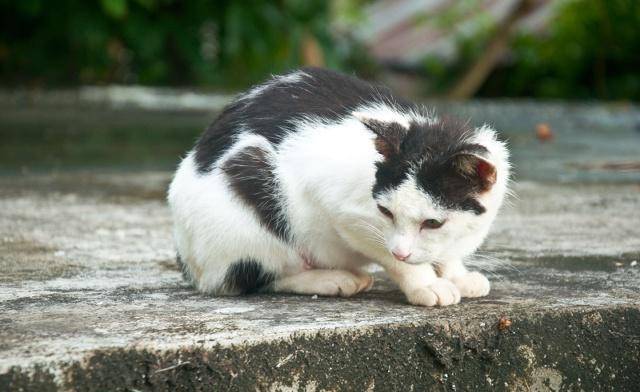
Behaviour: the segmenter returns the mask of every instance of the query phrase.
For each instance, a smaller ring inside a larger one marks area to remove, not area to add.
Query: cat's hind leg
[[[243,258],[231,264],[227,267],[226,272],[222,281],[215,292],[219,295],[238,295],[253,294],[268,291],[272,288],[273,283],[276,279],[276,275],[264,267],[260,262],[255,259],[249,258]]]
[[[273,291],[278,292],[312,295],[349,297],[366,290],[370,289],[373,284],[373,276],[359,271],[353,272],[345,270],[333,269],[313,269],[311,270],[306,270],[296,274],[280,278],[274,281],[272,287]]]

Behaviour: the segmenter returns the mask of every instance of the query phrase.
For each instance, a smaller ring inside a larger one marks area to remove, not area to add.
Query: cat
[[[484,274],[468,271],[462,262],[482,244],[507,192],[510,168],[508,150],[489,126],[475,128],[454,119],[439,117],[423,107],[395,97],[390,90],[335,71],[318,68],[306,68],[270,79],[234,99],[206,130],[179,165],[168,192],[179,262],[198,290],[215,295],[239,295],[260,292],[282,292],[312,295],[348,297],[371,288],[374,280],[364,267],[372,263],[379,264],[402,291],[411,305],[442,306],[459,303],[461,297],[476,297],[488,295],[491,286]]]

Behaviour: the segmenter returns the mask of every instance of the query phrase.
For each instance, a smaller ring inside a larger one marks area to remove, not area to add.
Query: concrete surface
[[[287,295],[264,295],[239,298],[216,298],[199,295],[186,286],[175,264],[168,213],[163,198],[170,171],[72,170],[4,174],[0,179],[0,390],[390,390],[637,390],[640,383],[640,173],[635,170],[620,172],[571,164],[584,161],[587,150],[592,162],[628,161],[640,145],[633,121],[613,124],[613,131],[591,130],[570,149],[571,140],[560,131],[552,144],[542,145],[524,131],[510,135],[520,173],[513,197],[475,261],[491,278],[493,289],[489,296],[445,308],[423,308],[406,305],[400,292],[379,274],[373,291],[350,299],[316,298]],[[501,116],[500,106],[469,104],[463,110]],[[560,115],[547,114],[556,129],[576,129]],[[626,119],[640,118],[636,108],[621,112]]]

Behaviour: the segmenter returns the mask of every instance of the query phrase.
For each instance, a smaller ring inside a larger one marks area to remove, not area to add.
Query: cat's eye
[[[445,222],[443,219],[442,221],[435,219],[426,219],[421,225],[421,229],[437,229],[441,227]]]
[[[388,217],[388,218],[393,219],[393,215],[390,210],[380,205],[377,205],[377,207],[381,213]]]

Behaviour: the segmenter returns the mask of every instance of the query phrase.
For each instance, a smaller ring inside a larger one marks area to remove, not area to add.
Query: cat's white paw
[[[358,292],[364,292],[368,291],[372,288],[374,283],[374,279],[371,275],[364,273],[359,272],[354,274],[359,277],[359,288]]]
[[[331,296],[350,297],[360,292],[368,290],[373,284],[373,276],[366,274],[356,275],[352,273],[344,271],[335,271],[325,279],[315,282],[317,294],[325,296]]]
[[[488,295],[490,290],[490,284],[487,278],[479,272],[473,271],[474,272],[469,272],[461,276],[452,278],[451,280],[458,289],[462,297],[480,297]]]
[[[349,297],[360,292],[368,290],[373,284],[373,276],[359,271],[354,272],[343,270],[317,269],[312,270],[307,270],[297,274],[282,278],[274,282],[273,289],[276,292],[285,292],[312,295]]]
[[[409,291],[406,294],[409,303],[422,306],[445,306],[459,303],[461,296],[459,290],[451,281],[441,278],[437,278],[434,282],[427,286]]]

